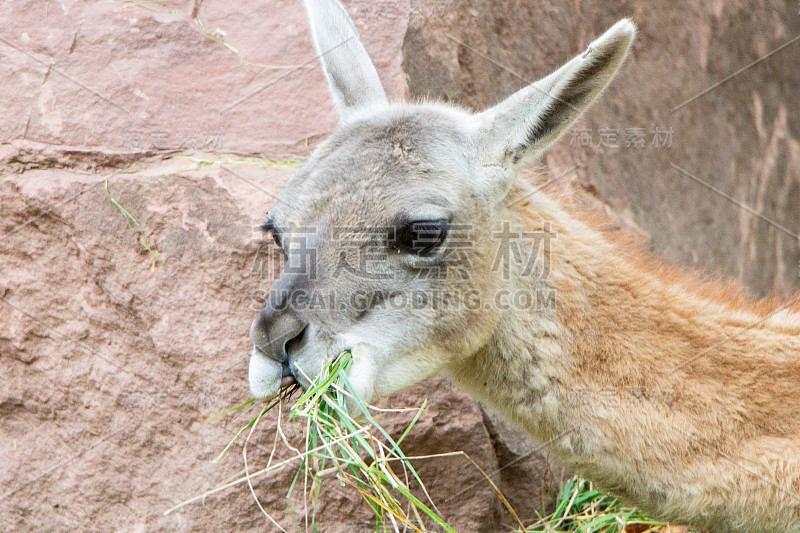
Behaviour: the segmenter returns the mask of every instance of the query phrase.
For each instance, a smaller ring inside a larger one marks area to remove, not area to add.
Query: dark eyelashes
[[[447,220],[423,220],[403,223],[396,228],[394,235],[390,235],[390,243],[400,252],[408,253],[420,256],[425,256],[433,254],[445,241],[449,231],[450,225]]]
[[[269,215],[268,216],[267,221],[259,227],[261,231],[267,233],[271,233],[274,241],[280,248],[283,248],[282,243],[281,232],[275,226],[273,221]]]
[[[282,249],[283,245],[282,241],[281,234],[280,232],[273,228],[271,231],[274,242]]]

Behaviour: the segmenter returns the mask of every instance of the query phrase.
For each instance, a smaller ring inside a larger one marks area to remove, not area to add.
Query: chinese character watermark
[[[592,147],[605,148],[616,150],[622,149],[631,150],[642,149],[649,145],[658,148],[672,148],[674,128],[664,129],[656,126],[648,130],[643,127],[609,128],[599,128],[596,132],[588,128],[573,128],[570,133],[570,146],[574,148]]]

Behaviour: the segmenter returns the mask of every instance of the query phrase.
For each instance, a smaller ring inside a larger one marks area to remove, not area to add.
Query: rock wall
[[[243,484],[164,516],[164,510],[242,474],[242,446],[234,447],[218,466],[211,462],[247,418],[232,415],[210,425],[204,420],[247,397],[248,325],[274,279],[274,252],[254,231],[277,191],[336,120],[310,41],[300,1],[8,2],[0,6],[0,80],[0,335],[0,527],[5,531],[272,531]],[[589,200],[652,240],[653,248],[668,258],[743,280],[757,292],[786,294],[798,284],[798,238],[800,220],[797,46],[793,43],[672,113],[672,108],[800,34],[797,5],[688,2],[659,5],[620,4],[611,13],[588,1],[556,6],[537,1],[351,1],[346,2],[392,98],[433,96],[479,108],[494,102],[572,56],[619,17],[633,15],[641,30],[633,55],[619,79],[579,127],[556,146],[547,159],[548,170],[562,181],[565,193]],[[430,406],[407,441],[408,453],[430,454],[463,449],[496,480],[524,519],[533,518],[561,474],[532,442],[439,378],[384,401],[393,405],[417,405],[427,396]],[[495,495],[462,457],[421,462],[420,473],[445,516],[461,531],[504,532],[514,525]],[[359,498],[329,482],[321,499],[320,531],[368,531],[372,523]],[[266,510],[286,528],[304,530],[285,501],[293,470],[255,479],[252,487]],[[262,468],[273,445],[275,419],[261,421],[248,446],[249,467]],[[764,216],[755,216],[676,170],[674,164]],[[625,146],[626,129],[645,128],[645,146]],[[672,145],[653,146],[654,128],[672,132]],[[599,141],[619,129],[618,149]],[[274,166],[247,164],[249,155],[276,162]],[[408,419],[401,416],[387,423],[396,430]],[[114,202],[131,214],[137,224],[128,221]]]

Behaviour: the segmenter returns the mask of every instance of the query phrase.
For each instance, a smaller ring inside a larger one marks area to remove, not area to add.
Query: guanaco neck
[[[636,477],[648,469],[652,475],[665,475],[676,465],[650,464],[634,441],[650,440],[655,451],[658,445],[682,448],[694,438],[717,450],[741,450],[742,439],[798,437],[800,422],[800,315],[783,312],[768,314],[730,307],[707,299],[644,268],[593,229],[568,215],[561,207],[541,194],[531,195],[525,186],[512,189],[504,216],[531,231],[548,231],[554,234],[544,260],[550,266],[544,278],[524,277],[518,269],[508,282],[511,292],[523,288],[535,293],[552,288],[555,305],[535,306],[530,310],[508,309],[500,320],[491,340],[473,357],[448,369],[454,380],[523,427],[575,468],[608,480],[610,485],[624,485],[625,469],[636,469]]]

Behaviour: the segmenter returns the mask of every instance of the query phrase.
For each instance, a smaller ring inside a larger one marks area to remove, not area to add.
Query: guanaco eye
[[[411,253],[424,256],[433,253],[445,240],[447,236],[449,228],[449,223],[444,220],[435,220],[433,221],[418,221],[406,223],[398,227],[395,235],[394,244],[399,252]]]

